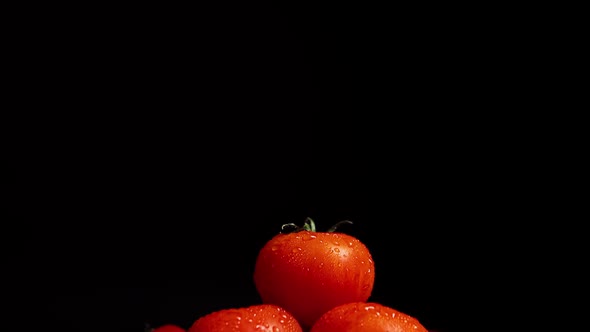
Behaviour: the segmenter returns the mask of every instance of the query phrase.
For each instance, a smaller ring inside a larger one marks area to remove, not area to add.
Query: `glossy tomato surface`
[[[222,310],[211,313],[196,320],[190,328],[188,332],[284,332],[302,332],[302,329],[294,317],[289,313],[278,306],[261,304],[243,308],[235,308]]]
[[[176,325],[171,324],[167,324],[153,329],[151,332],[186,332],[186,330]]]
[[[293,233],[276,235],[260,250],[255,267],[254,282],[263,302],[281,306],[294,315],[303,327],[310,327],[323,313],[336,306],[351,302],[366,301],[371,294],[374,284],[375,266],[368,248],[357,238],[343,233],[329,232],[315,232],[307,230]]]
[[[357,302],[342,305],[334,308],[323,315],[313,326],[310,332],[344,332],[353,331],[376,332],[428,332],[426,328],[415,318],[392,308],[376,303],[369,303]]]

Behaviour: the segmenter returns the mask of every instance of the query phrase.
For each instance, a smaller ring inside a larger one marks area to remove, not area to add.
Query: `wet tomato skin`
[[[387,331],[394,332],[428,332],[426,328],[415,318],[407,314],[378,303],[369,303],[357,302],[346,304],[333,308],[320,317],[311,328],[310,332],[342,332],[353,331],[376,332],[383,332]]]
[[[241,308],[232,308],[220,310],[201,317],[195,321],[187,332],[302,332],[302,328],[293,316],[282,308],[274,305],[259,304]]]
[[[255,264],[254,282],[263,302],[281,306],[294,315],[303,327],[310,327],[325,312],[339,305],[351,302],[365,302],[371,294],[374,285],[375,267],[370,252],[360,240],[348,234],[333,232],[315,232],[306,230],[287,234],[278,234],[265,244],[260,251]]]

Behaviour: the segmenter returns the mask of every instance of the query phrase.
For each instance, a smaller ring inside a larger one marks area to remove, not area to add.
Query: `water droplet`
[[[235,318],[239,321],[241,321],[242,318],[239,316],[238,316]]]
[[[299,252],[297,251],[302,251],[302,248],[300,247],[296,247],[298,248],[295,248],[291,251],[294,253]]]
[[[280,329],[278,327],[274,326],[273,328],[273,332],[280,332]]]
[[[285,322],[285,320],[281,319],[279,322],[282,324],[286,323]]]
[[[333,248],[333,251],[337,253],[341,252],[340,251],[340,249],[338,248]]]
[[[338,241],[334,241],[335,246],[336,245],[339,245],[339,242]]]
[[[302,238],[303,241],[309,241],[317,238],[317,236],[315,235],[304,235]]]
[[[365,308],[364,309],[368,311],[368,310],[372,310],[376,308],[373,306],[365,306]]]
[[[273,251],[275,251],[279,249],[279,247],[277,246],[272,246],[271,249]]]
[[[353,242],[349,242],[348,245],[349,247],[353,247]]]
[[[321,262],[319,266],[321,269],[324,265],[323,261],[322,264]]]
[[[367,273],[371,273],[371,269],[369,268],[367,272]]]

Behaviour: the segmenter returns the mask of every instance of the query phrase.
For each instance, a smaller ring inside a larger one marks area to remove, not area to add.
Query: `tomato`
[[[355,302],[346,304],[333,308],[321,316],[312,327],[310,332],[340,332],[353,331],[376,332],[385,332],[389,331],[396,332],[428,332],[426,328],[415,318],[409,315],[389,307],[376,303]]]
[[[154,332],[186,332],[186,330],[178,326],[171,324],[167,324],[153,329],[149,329],[149,331]]]
[[[241,308],[223,309],[204,316],[196,320],[187,332],[247,332],[251,331],[286,332],[302,332],[302,328],[293,316],[282,308],[274,305],[262,304]]]
[[[324,313],[336,306],[350,302],[367,301],[373,289],[375,272],[375,266],[368,248],[358,239],[350,235],[333,231],[335,227],[326,232],[316,232],[314,222],[308,218],[304,228],[288,234],[281,233],[269,240],[260,251],[256,261],[254,273],[254,283],[263,303],[275,304],[291,312],[303,327],[308,328]]]

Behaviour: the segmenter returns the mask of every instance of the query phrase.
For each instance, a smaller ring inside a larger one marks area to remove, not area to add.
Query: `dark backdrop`
[[[414,315],[428,328],[447,331],[460,323],[461,313],[475,310],[470,300],[483,290],[475,278],[486,272],[477,268],[482,257],[471,252],[482,236],[473,229],[489,226],[497,219],[518,188],[504,189],[508,165],[496,156],[513,152],[498,148],[507,132],[495,132],[495,115],[484,113],[499,100],[486,94],[476,78],[493,69],[479,65],[477,57],[467,57],[463,51],[473,52],[475,33],[429,14],[436,9],[407,11],[390,16],[375,11],[346,13],[260,6],[207,9],[179,9],[137,8],[109,11],[110,15],[81,15],[31,31],[43,61],[31,62],[39,92],[32,101],[52,111],[30,117],[28,124],[38,130],[29,140],[22,187],[36,201],[24,210],[36,223],[26,225],[27,276],[43,276],[26,286],[35,307],[48,316],[49,325],[72,331],[139,331],[148,324],[174,323],[187,328],[198,317],[215,310],[259,303],[251,277],[258,249],[287,222],[301,223],[305,217],[313,217],[321,229],[347,218],[355,223],[342,229],[360,238],[373,253],[377,272],[372,299]]]

